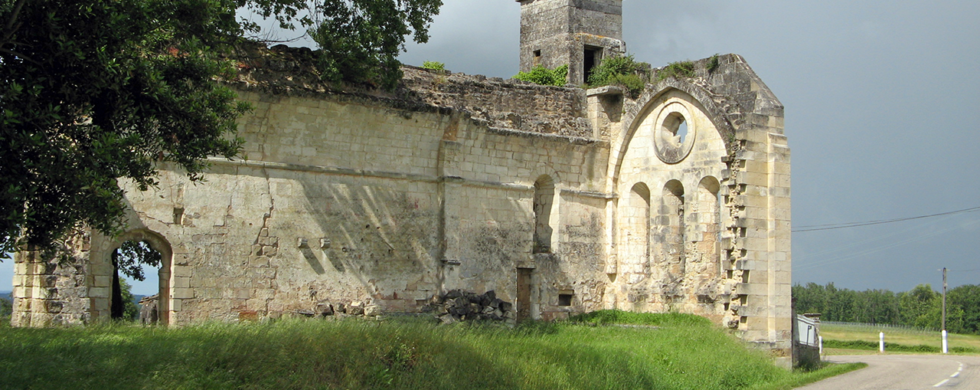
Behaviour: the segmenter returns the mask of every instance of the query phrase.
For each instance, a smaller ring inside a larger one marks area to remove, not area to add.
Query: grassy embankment
[[[586,323],[536,323],[515,328],[485,325],[438,326],[422,321],[332,321],[294,320],[271,323],[211,324],[179,328],[145,327],[120,324],[59,329],[17,329],[0,325],[0,387],[11,388],[262,388],[533,389],[741,389],[786,389],[861,367],[857,365],[837,365],[810,373],[792,372],[775,367],[765,353],[747,348],[743,343],[699,317],[673,314],[645,315],[617,312],[603,312],[582,318]],[[609,323],[647,324],[658,327],[594,326]]]
[[[866,325],[836,325],[822,324],[819,329],[824,340],[825,353],[830,354],[845,354],[878,353],[879,343],[879,332],[885,332],[886,353],[939,353],[941,349],[941,337],[939,332],[897,328],[882,328]],[[948,334],[949,353],[974,354],[980,354],[980,335]]]

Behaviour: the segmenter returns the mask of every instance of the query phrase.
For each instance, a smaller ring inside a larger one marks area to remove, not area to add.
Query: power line
[[[792,230],[792,232],[804,232],[841,229],[874,225],[900,222],[912,220],[930,218],[980,210],[980,206],[970,208],[940,213],[909,217],[900,218],[885,220],[879,220],[833,224],[801,226],[800,228]]]

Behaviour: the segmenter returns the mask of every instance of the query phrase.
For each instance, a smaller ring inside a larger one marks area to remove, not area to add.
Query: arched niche
[[[534,210],[534,230],[533,253],[553,253],[556,246],[557,240],[555,229],[557,225],[555,209],[555,204],[556,192],[554,180],[548,175],[540,175],[534,183],[533,212]]]
[[[650,191],[645,183],[640,182],[633,185],[622,207],[619,220],[622,253],[620,258],[624,266],[623,272],[650,274]]]
[[[691,215],[689,219],[692,225],[688,234],[691,245],[688,257],[688,272],[695,272],[699,278],[706,279],[717,277],[720,271],[719,252],[718,243],[720,239],[721,204],[719,195],[720,185],[716,178],[709,176],[700,179],[695,197],[691,206]],[[696,267],[690,267],[691,263],[696,263]]]
[[[680,277],[685,273],[684,265],[685,255],[684,251],[685,195],[683,184],[677,180],[670,180],[664,186],[661,193],[660,203],[657,208],[657,214],[654,219],[656,228],[653,236],[654,248],[653,252],[658,264],[666,270],[672,277]]]

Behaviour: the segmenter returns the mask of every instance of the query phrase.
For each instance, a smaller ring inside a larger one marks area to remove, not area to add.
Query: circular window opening
[[[658,157],[663,161],[670,164],[677,163],[684,159],[691,152],[696,135],[696,127],[686,119],[690,117],[689,112],[684,105],[677,103],[669,103],[658,115],[656,130],[654,140]]]
[[[682,114],[673,111],[664,121],[661,130],[661,137],[665,142],[665,146],[668,145],[675,147],[680,147],[684,142],[688,134],[688,127],[687,122]]]

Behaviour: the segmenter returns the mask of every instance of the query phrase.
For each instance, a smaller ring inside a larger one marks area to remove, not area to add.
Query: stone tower
[[[520,71],[527,72],[538,64],[550,69],[569,64],[568,83],[576,85],[584,84],[591,70],[604,57],[625,53],[625,44],[622,40],[622,0],[518,0],[521,4],[521,38]]]

